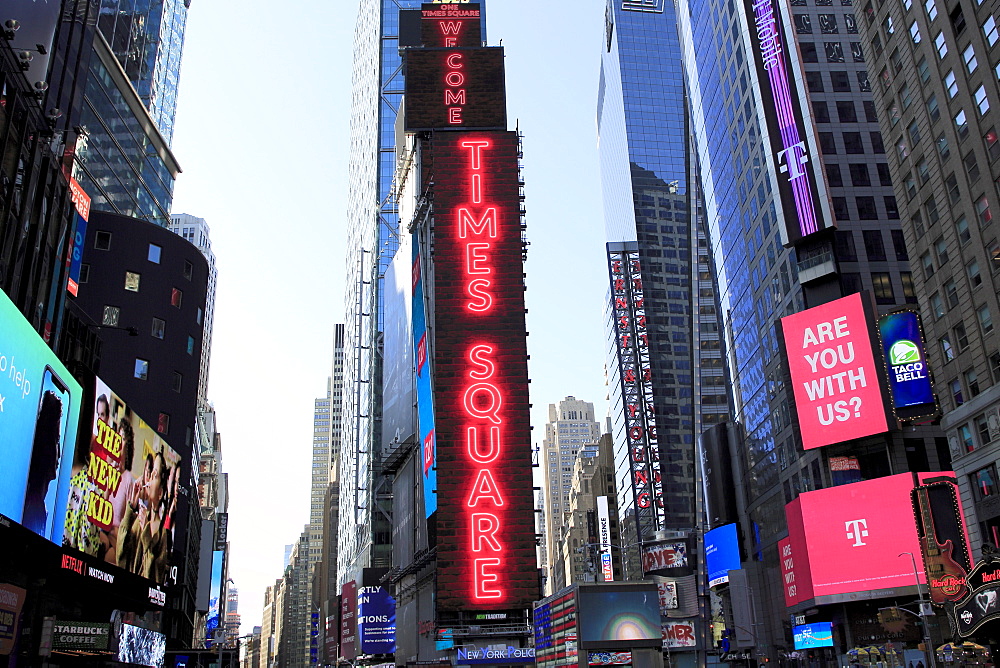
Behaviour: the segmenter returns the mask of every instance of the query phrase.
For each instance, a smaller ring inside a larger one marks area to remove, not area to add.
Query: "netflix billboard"
[[[428,178],[433,172],[434,190],[433,266],[434,316],[434,397],[436,440],[438,576],[437,603],[439,610],[504,610],[528,607],[539,597],[535,557],[531,454],[518,159],[519,139],[516,132],[434,132],[423,160]]]
[[[785,506],[789,535],[779,543],[779,557],[786,605],[790,607],[810,600],[813,605],[896,596],[896,588],[915,587],[914,569],[906,551],[918,558],[922,551],[910,495],[912,489],[926,479],[953,474],[939,473],[906,473],[804,493]],[[920,583],[925,583],[924,572],[919,572]]]
[[[888,431],[891,426],[881,379],[883,374],[876,361],[873,345],[873,327],[872,308],[867,300],[867,293],[857,293],[780,319],[804,451]]]

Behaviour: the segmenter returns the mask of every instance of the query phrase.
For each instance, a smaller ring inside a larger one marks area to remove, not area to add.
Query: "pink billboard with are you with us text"
[[[872,312],[863,293],[856,293],[781,319],[784,340],[802,440],[802,449],[811,449],[885,432],[891,427],[881,381],[882,373],[877,364],[872,345]]]

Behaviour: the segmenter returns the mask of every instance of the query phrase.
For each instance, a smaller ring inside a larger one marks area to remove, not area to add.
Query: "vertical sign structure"
[[[879,334],[887,367],[894,408],[900,418],[908,418],[928,416],[936,412],[936,400],[929,373],[918,313],[907,310],[886,315],[879,318]]]
[[[608,496],[599,496],[597,499],[598,531],[600,546],[601,569],[604,581],[614,581],[614,576],[611,540],[610,521],[608,500]]]
[[[791,59],[794,46],[788,49],[779,0],[744,0],[747,16],[753,18],[755,25],[754,47],[753,51],[770,148],[777,165],[779,191],[785,214],[785,243],[791,242],[819,231],[828,226],[824,219],[824,209],[830,208],[821,204],[817,187],[820,165],[819,152],[812,134],[808,132],[801,98],[791,66]]]
[[[434,286],[435,304],[434,401],[437,433],[438,555],[438,608],[446,610],[509,609],[530,606],[538,594],[535,557],[523,271],[519,183],[519,138],[516,132],[434,132],[425,162],[425,182],[434,181]]]
[[[953,477],[917,486],[910,491],[931,602],[938,605],[963,599],[969,592],[968,574],[972,567],[969,546],[957,487]]]
[[[422,272],[418,236],[414,234],[412,248],[412,296],[413,337],[418,419],[418,431],[421,453],[425,517],[429,518],[437,510],[436,444],[435,439],[433,393],[431,370],[428,358],[428,346]]]
[[[807,450],[885,432],[890,428],[880,381],[881,374],[873,353],[871,307],[861,292],[780,319],[782,327],[803,447]]]
[[[82,263],[82,258],[91,203],[90,198],[76,180],[70,177],[70,189],[71,199],[77,213],[75,225],[74,241],[67,257],[68,276],[67,283],[67,291],[76,298],[78,294],[79,281]]]
[[[609,265],[621,393],[625,404],[625,428],[632,474],[632,489],[637,535],[641,541],[651,539],[655,531],[666,529],[660,472],[659,451],[656,433],[647,328],[639,255],[637,250],[609,249]]]

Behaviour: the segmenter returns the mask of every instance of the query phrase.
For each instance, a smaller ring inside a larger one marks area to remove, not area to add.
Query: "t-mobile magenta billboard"
[[[873,348],[871,311],[865,301],[865,293],[856,293],[781,319],[787,357],[801,434],[803,450],[842,442],[888,431],[890,426],[880,380],[882,374],[877,366]]]
[[[911,489],[926,478],[955,475],[949,472],[901,474],[804,493],[784,507],[790,535],[778,543],[786,606],[792,606],[811,599],[814,605],[895,595],[894,588],[915,586],[914,566],[906,552],[913,554],[919,567],[921,551],[910,495]],[[923,570],[918,568],[920,583],[926,582]]]

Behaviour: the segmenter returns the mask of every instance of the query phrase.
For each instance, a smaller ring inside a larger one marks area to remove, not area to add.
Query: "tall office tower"
[[[275,668],[282,665],[280,652],[281,652],[283,634],[285,586],[284,578],[278,578],[273,585],[268,586],[265,591],[262,618],[260,647],[258,668]]]
[[[573,468],[579,451],[586,445],[595,444],[600,437],[600,424],[594,420],[594,404],[570,396],[554,404],[549,404],[548,415],[542,447],[545,518],[545,541],[547,548],[546,560],[550,568],[546,575],[546,594],[557,591],[569,583],[561,554],[561,546],[564,541],[564,531],[570,510],[571,488],[573,484]]]
[[[214,324],[214,311],[218,273],[216,259],[212,250],[209,227],[204,219],[187,214],[170,214],[169,230],[181,236],[196,246],[206,258],[209,267],[208,286],[203,317],[203,332],[198,391],[199,402],[203,405],[208,403],[207,393],[211,353],[212,336]]]
[[[382,278],[398,244],[398,218],[395,201],[389,197],[395,165],[395,119],[403,91],[403,77],[398,47],[398,15],[400,8],[420,8],[420,0],[404,0],[372,6],[362,3],[355,31],[348,214],[347,273],[345,301],[345,342],[341,472],[340,476],[341,491],[338,578],[341,584],[354,579],[363,567],[389,566],[391,528],[385,516],[391,510],[374,490],[382,478],[378,473],[381,444],[381,384]]]
[[[997,492],[997,461],[1000,457],[1000,351],[993,319],[1000,317],[1000,241],[992,210],[997,209],[1000,148],[996,110],[1000,103],[997,5],[977,2],[940,3],[930,0],[913,4],[892,2],[876,7],[867,2],[862,9],[861,33],[871,72],[878,72],[874,95],[883,131],[895,144],[887,159],[901,205],[903,231],[910,256],[916,260],[914,283],[920,302],[927,352],[937,386],[942,412],[941,427],[946,431],[973,549],[1000,545],[1000,509],[990,502]],[[887,25],[899,26],[899,35],[885,31]]]
[[[176,101],[189,0],[101,0],[98,28],[110,46],[129,82],[136,92],[169,146],[171,142],[176,110]]]
[[[345,330],[345,324],[335,324],[334,335],[331,394],[330,401],[330,431],[329,458],[328,463],[330,480],[336,480],[339,472],[339,463],[342,434],[342,424],[343,420],[342,409],[344,388]]]
[[[802,350],[802,340],[782,347],[779,318],[866,290],[882,313],[917,301],[869,79],[871,68],[860,45],[855,9],[849,1],[795,0],[788,4],[770,1],[685,0],[679,4],[678,17],[710,246],[718,284],[738,430],[728,430],[737,480],[748,481],[737,493],[745,573],[738,590],[752,593],[733,609],[749,614],[748,600],[756,602],[756,621],[751,632],[739,631],[732,645],[776,660],[775,646],[786,642],[789,611],[812,610],[831,599],[800,601],[772,583],[780,563],[778,544],[788,529],[785,506],[811,490],[908,471],[947,470],[951,461],[935,427],[907,424],[905,435],[897,429],[853,437],[820,448],[805,442],[812,435],[797,423],[796,403],[788,373],[788,357]],[[823,607],[819,614],[855,624],[878,607],[879,601]],[[873,598],[868,585],[858,584],[856,600]],[[749,618],[737,618],[735,624],[747,630]]]
[[[298,540],[293,545],[289,562],[284,575],[283,628],[281,638],[280,665],[284,668],[304,668],[312,664],[311,657],[311,618],[312,608],[310,562],[310,528],[307,524]]]
[[[324,500],[330,481],[330,454],[332,387],[332,379],[328,378],[326,397],[314,399],[314,429],[313,433],[309,529],[309,538],[312,548],[307,556],[310,573],[320,560],[322,552],[321,545],[324,529]]]
[[[241,620],[239,610],[239,597],[238,590],[235,586],[230,585],[227,590],[227,594],[225,612],[225,624],[227,644],[235,647],[238,640]]]

